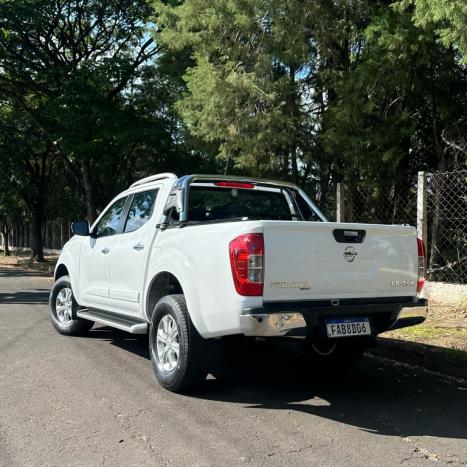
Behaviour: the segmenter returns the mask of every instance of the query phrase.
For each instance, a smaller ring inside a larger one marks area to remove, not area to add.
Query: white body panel
[[[332,230],[346,225],[324,222],[269,221],[250,221],[226,222],[161,229],[155,226],[161,221],[163,208],[175,179],[166,179],[134,186],[116,198],[151,189],[159,189],[154,212],[150,220],[135,232],[94,239],[90,237],[73,237],[64,247],[56,267],[65,266],[70,276],[75,297],[79,304],[85,307],[96,308],[148,320],[151,310],[147,310],[148,296],[153,280],[161,273],[169,273],[175,276],[183,289],[191,319],[201,335],[206,338],[240,333],[240,315],[245,308],[262,306],[263,301],[290,301],[365,297],[416,296],[415,287],[391,287],[391,280],[417,281],[417,252],[416,235],[414,227],[367,225],[360,224],[347,226],[367,230],[367,237],[363,244],[352,244],[358,252],[356,260],[350,263],[343,258],[343,251],[347,244],[337,243],[332,235]],[[265,246],[264,297],[246,297],[238,295],[234,286],[229,255],[229,242],[242,233],[263,233]],[[310,290],[270,287],[270,282],[310,281]],[[139,242],[145,248],[137,252],[133,247]],[[109,254],[102,253],[103,248],[108,248]]]
[[[178,279],[183,289],[192,321],[197,329],[203,337],[212,337],[240,333],[240,314],[244,308],[262,305],[262,297],[244,297],[237,294],[233,282],[229,256],[229,242],[242,233],[261,232],[262,221],[247,221],[191,226],[180,228],[170,228],[159,233],[155,242],[149,265],[148,278],[145,289],[147,293],[152,279],[162,272],[170,272]]]

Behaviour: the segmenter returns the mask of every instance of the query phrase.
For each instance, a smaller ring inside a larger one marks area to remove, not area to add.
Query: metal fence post
[[[427,177],[426,172],[420,171],[418,174],[417,204],[417,225],[418,237],[422,239],[426,252],[427,250]]]
[[[336,194],[336,222],[345,222],[345,215],[344,194],[344,186],[341,182],[337,183]]]

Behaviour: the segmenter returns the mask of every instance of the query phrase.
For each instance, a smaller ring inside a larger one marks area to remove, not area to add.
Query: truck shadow
[[[113,328],[96,324],[95,324],[91,332],[85,338],[91,338],[105,340],[109,342],[113,345],[124,350],[131,352],[145,359],[149,360],[148,335],[137,335],[133,334]]]
[[[295,411],[328,419],[355,426],[365,431],[377,434],[407,438],[411,436],[432,436],[467,440],[467,385],[387,360],[366,355],[357,367],[341,372],[319,370],[311,365],[295,345],[267,342],[239,349],[236,358],[223,361],[218,369],[212,369],[216,378],[210,377],[196,390],[181,397],[240,404],[254,410],[278,410]],[[112,344],[149,359],[147,336],[133,336],[106,328],[99,328],[89,333],[93,337],[109,340]]]
[[[244,404],[253,409],[268,409],[297,411],[356,426],[368,432],[405,438],[412,436],[432,436],[463,439],[467,439],[467,386],[412,368],[387,360],[366,355],[358,366],[341,371],[317,369],[293,346],[266,343],[253,350],[246,359],[235,361],[223,368],[221,380],[207,380],[203,391],[193,396],[207,399]]]

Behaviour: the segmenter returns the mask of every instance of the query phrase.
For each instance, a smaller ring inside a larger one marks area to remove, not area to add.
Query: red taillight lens
[[[418,254],[418,274],[417,289],[417,293],[421,292],[425,284],[426,262],[426,255],[424,246],[423,241],[419,238],[417,238]]]
[[[234,283],[237,293],[243,296],[261,296],[263,292],[263,270],[264,244],[263,235],[250,233],[241,235],[230,242],[229,247],[231,266]]]
[[[251,189],[255,187],[254,183],[238,182],[221,181],[213,183],[217,186],[231,188],[236,188]]]

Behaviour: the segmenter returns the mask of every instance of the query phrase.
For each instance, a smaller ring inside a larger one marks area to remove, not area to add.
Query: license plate
[[[353,336],[367,335],[371,335],[371,331],[370,324],[368,318],[350,318],[348,319],[340,319],[328,320],[326,321],[327,335],[328,337],[333,338]]]

